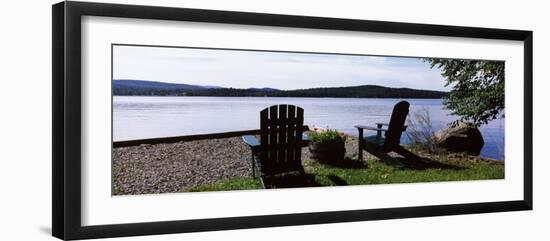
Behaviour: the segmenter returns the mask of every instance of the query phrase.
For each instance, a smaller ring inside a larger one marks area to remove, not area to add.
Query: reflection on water
[[[247,97],[138,97],[117,96],[113,97],[113,141],[211,133],[252,129],[259,129],[259,112],[266,107],[277,104],[292,104],[304,108],[304,123],[311,126],[329,127],[353,135],[357,135],[357,131],[353,126],[358,124],[373,125],[377,122],[388,122],[393,106],[402,99],[317,98]],[[486,144],[482,149],[481,156],[502,159],[504,154],[504,119],[495,120],[480,128]],[[411,105],[410,114],[421,109],[428,109],[433,126],[436,130],[445,127],[448,123],[456,118],[448,115],[448,111],[442,109],[441,99],[408,99]]]

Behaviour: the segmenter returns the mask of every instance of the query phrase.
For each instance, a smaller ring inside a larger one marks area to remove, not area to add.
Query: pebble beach
[[[231,178],[252,176],[251,149],[244,143],[240,137],[232,137],[232,138],[212,139],[152,145],[146,144],[135,146],[113,148],[112,171],[112,195],[125,195],[171,193],[178,192],[183,189],[199,185],[209,184]],[[347,155],[357,155],[357,141],[348,140],[346,144]],[[302,150],[302,160],[307,159],[309,155],[309,150],[305,146]]]

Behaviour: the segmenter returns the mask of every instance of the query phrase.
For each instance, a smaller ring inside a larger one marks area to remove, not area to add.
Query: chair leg
[[[252,170],[253,178],[256,178],[256,169],[254,157],[254,152],[252,152],[251,161],[252,159]]]
[[[413,153],[400,146],[396,146],[398,147],[393,148],[393,152],[394,151],[404,157],[408,160],[413,161],[420,161],[421,159],[422,158]]]
[[[266,187],[265,182],[263,176],[260,176],[260,180],[262,188],[262,189],[266,189]]]
[[[362,161],[363,159],[363,129],[359,129],[359,133],[358,146],[358,157],[359,161]]]
[[[371,146],[367,145],[365,149],[366,149],[366,151],[377,157],[380,161],[386,163],[386,164],[395,166],[401,168],[404,166],[403,163],[398,160],[394,158],[389,155],[384,151],[379,150]]]

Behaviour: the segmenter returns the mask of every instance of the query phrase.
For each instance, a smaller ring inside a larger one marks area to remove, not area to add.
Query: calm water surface
[[[144,97],[114,96],[113,101],[113,135],[114,141],[210,133],[254,129],[259,129],[259,112],[266,107],[277,104],[292,104],[304,108],[304,123],[310,126],[329,127],[353,135],[358,135],[357,131],[353,126],[359,124],[374,126],[376,122],[388,122],[393,106],[403,99],[315,98],[250,97]],[[504,159],[504,119],[497,119],[480,128],[485,141],[481,156],[499,159]],[[448,123],[457,118],[449,115],[448,111],[444,110],[440,99],[408,99],[411,105],[409,118],[417,111],[428,110],[434,129],[444,128]]]

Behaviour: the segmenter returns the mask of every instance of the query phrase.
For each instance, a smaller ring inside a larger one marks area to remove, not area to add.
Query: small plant
[[[310,134],[308,136],[311,142],[315,143],[324,144],[332,143],[341,142],[345,141],[345,136],[341,136],[339,132],[337,130],[333,129],[326,129],[326,130],[318,132],[313,132]]]
[[[344,159],[346,150],[345,147],[345,136],[342,136],[337,130],[333,129],[332,130],[327,128],[327,129],[319,132],[315,131],[310,134],[309,137],[310,141],[309,150],[311,154],[311,158],[316,160],[321,163],[330,164],[336,164],[341,163]]]
[[[409,144],[416,148],[421,149],[433,153],[440,151],[434,138],[434,134],[435,132],[431,120],[429,112],[427,108],[423,108],[413,113],[412,114],[412,118],[409,119],[407,123],[408,126],[407,131],[407,136],[410,142]]]

